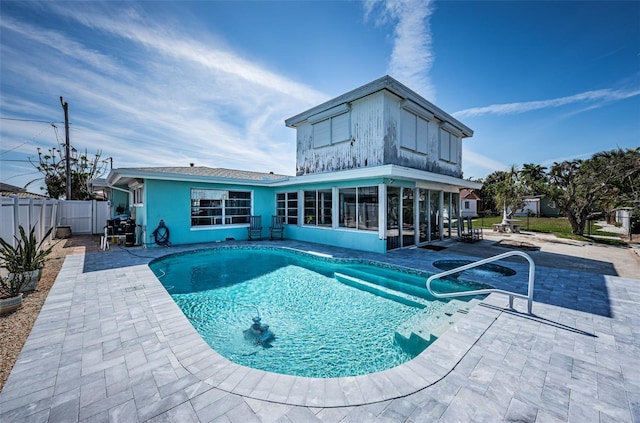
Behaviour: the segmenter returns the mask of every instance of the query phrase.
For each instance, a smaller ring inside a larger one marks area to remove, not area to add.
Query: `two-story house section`
[[[462,179],[462,140],[474,135],[471,129],[391,77],[386,76],[285,120],[286,125],[296,130],[296,176],[277,175],[229,169],[192,167],[114,169],[107,180],[112,189],[114,204],[128,204],[127,210],[144,230],[140,242],[152,246],[152,233],[159,219],[170,228],[173,244],[246,239],[250,216],[261,216],[266,228],[274,215],[285,220],[285,238],[378,252],[423,244],[457,235],[461,188],[479,189],[482,185]]]

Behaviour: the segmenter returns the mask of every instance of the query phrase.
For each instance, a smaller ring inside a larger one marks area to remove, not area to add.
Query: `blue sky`
[[[198,165],[295,174],[295,130],[284,127],[284,120],[315,105],[388,74],[402,82],[473,129],[476,135],[463,141],[463,169],[465,178],[481,178],[496,170],[530,162],[550,166],[553,162],[590,156],[605,149],[640,147],[640,1],[586,1],[348,1],[50,2],[0,2],[0,139],[0,181],[21,187],[39,175],[27,159],[36,158],[37,146],[46,150],[65,137],[60,96],[69,104],[71,145],[92,155],[100,149],[103,158],[113,157],[113,167]],[[37,183],[28,188],[38,193]]]

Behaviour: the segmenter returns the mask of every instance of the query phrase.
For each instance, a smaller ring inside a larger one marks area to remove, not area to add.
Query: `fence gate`
[[[70,226],[73,234],[98,234],[103,233],[103,229],[109,216],[109,203],[102,201],[65,200],[60,202],[58,216],[59,216],[57,226]]]

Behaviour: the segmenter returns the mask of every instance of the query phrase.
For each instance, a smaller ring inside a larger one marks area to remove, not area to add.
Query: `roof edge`
[[[285,126],[294,128],[300,123],[305,121],[310,117],[322,111],[339,105],[344,103],[351,102],[375,93],[382,90],[386,90],[405,100],[409,99],[432,113],[439,120],[448,123],[461,131],[464,137],[469,137],[473,136],[473,130],[452,116],[400,82],[388,75],[384,76],[364,85],[309,109],[285,120]]]

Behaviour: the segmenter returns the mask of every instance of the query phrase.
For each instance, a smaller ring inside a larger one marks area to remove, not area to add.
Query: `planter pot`
[[[37,269],[26,273],[24,282],[20,290],[22,292],[32,291],[36,289],[41,276],[41,269]]]
[[[16,310],[21,307],[22,303],[23,294],[21,292],[18,296],[6,298],[0,298],[0,314],[12,312]]]
[[[72,226],[59,226],[56,228],[55,237],[57,239],[63,239],[70,238],[72,234],[71,227]]]

